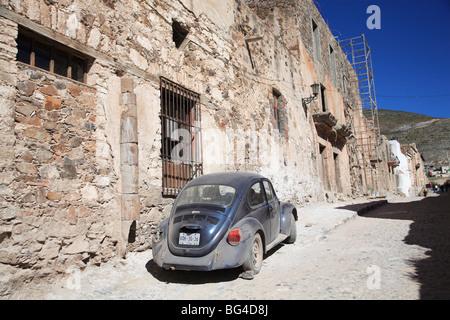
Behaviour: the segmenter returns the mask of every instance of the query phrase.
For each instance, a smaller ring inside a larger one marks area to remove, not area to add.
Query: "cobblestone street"
[[[130,254],[126,260],[120,260],[95,268],[89,268],[83,271],[69,270],[65,279],[50,286],[41,285],[22,292],[16,292],[12,298],[53,299],[221,299],[229,300],[236,299],[410,299],[450,299],[449,237],[448,230],[450,219],[450,196],[433,194],[425,198],[396,198],[380,207],[359,215],[354,211],[358,204],[339,204],[302,208],[303,216],[298,222],[298,241],[293,245],[278,246],[265,258],[261,272],[251,281],[239,278],[240,270],[235,269],[204,273],[200,272],[164,271],[154,265],[150,251]],[[339,221],[344,221],[338,227],[325,229],[324,224],[325,218],[320,218],[320,212],[330,220],[339,215]],[[304,227],[308,221],[311,227]]]

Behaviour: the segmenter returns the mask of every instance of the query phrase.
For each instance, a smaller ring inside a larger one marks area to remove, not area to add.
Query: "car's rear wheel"
[[[251,271],[254,275],[260,272],[262,266],[263,256],[263,243],[261,237],[259,233],[256,233],[253,238],[252,241],[251,245],[249,249],[247,259],[243,265],[244,272],[245,271]]]

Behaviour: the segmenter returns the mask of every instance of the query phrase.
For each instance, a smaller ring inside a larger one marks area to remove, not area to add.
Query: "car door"
[[[281,218],[280,204],[278,198],[277,198],[271,183],[267,180],[263,180],[263,184],[268,204],[269,217],[270,221],[270,226],[271,230],[270,235],[270,242],[276,239],[280,232]]]
[[[251,212],[249,215],[258,220],[262,224],[267,244],[271,242],[272,237],[271,232],[271,222],[270,215],[269,206],[266,200],[264,189],[262,184],[259,180],[251,186],[248,190],[247,195],[247,203],[250,208]]]

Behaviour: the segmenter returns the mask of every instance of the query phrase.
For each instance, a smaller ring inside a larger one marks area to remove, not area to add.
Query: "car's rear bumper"
[[[153,258],[156,263],[161,267],[166,269],[179,270],[207,271],[213,270],[213,265],[215,254],[215,250],[206,256],[198,257],[189,257],[175,256],[168,250],[166,246],[160,254],[155,254],[155,251],[153,250],[154,253]],[[160,259],[156,258],[157,256],[160,256]]]
[[[241,243],[237,246],[231,246],[225,239],[220,242],[216,249],[215,249],[208,254],[203,256],[197,257],[175,256],[169,249],[167,245],[167,239],[165,238],[157,243],[153,242],[152,250],[154,262],[159,266],[166,269],[179,270],[206,271],[239,267],[245,262],[247,249],[245,250],[246,243]]]

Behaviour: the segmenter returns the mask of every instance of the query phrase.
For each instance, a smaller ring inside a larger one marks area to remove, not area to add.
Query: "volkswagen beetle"
[[[245,273],[250,275],[250,279],[260,271],[264,253],[282,242],[294,243],[296,239],[296,231],[297,209],[291,204],[279,201],[269,180],[258,174],[242,172],[225,172],[204,175],[189,182],[180,192],[173,205],[170,216],[157,227],[152,239],[152,250],[154,262],[159,266],[166,269],[192,270],[207,271],[219,269],[234,268],[242,266]]]

